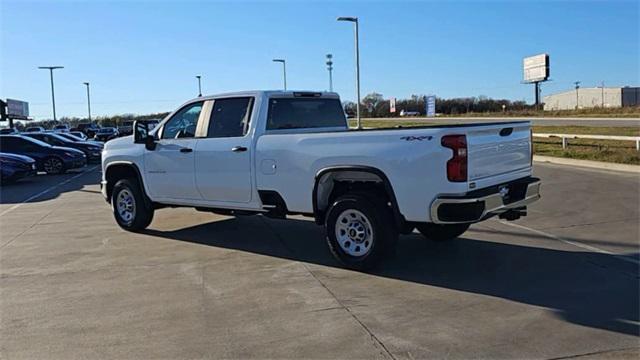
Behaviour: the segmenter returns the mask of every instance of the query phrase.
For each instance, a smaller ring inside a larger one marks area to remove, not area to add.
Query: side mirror
[[[145,148],[148,150],[154,150],[156,146],[155,140],[153,136],[149,134],[148,123],[144,122],[135,121],[133,127],[134,139],[134,143],[138,143],[145,144]]]

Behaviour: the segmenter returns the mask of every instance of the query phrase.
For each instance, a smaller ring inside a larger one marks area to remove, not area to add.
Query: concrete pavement
[[[417,234],[400,237],[397,256],[371,275],[341,269],[324,245],[323,230],[305,219],[272,220],[257,216],[232,218],[186,209],[160,209],[147,232],[134,234],[119,230],[99,193],[97,169],[77,177],[37,198],[21,203],[46,187],[47,176],[0,190],[0,358],[274,358],[551,358],[589,354],[593,357],[638,358],[639,352],[638,224],[639,176],[544,164],[536,165],[535,172],[544,181],[542,200],[531,207],[529,217],[508,224],[494,219],[474,226],[458,240],[442,243],[429,242]]]

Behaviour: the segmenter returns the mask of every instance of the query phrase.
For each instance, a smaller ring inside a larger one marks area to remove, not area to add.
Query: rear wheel
[[[114,187],[112,193],[111,202],[115,218],[119,226],[124,229],[130,231],[137,231],[145,229],[151,223],[154,213],[154,209],[145,197],[140,185],[133,179],[122,179],[117,182]]]
[[[387,255],[392,254],[397,241],[398,233],[393,222],[393,217],[389,209],[384,202],[376,201],[375,197],[369,199],[361,195],[345,195],[337,199],[328,211],[325,224],[327,240],[330,249],[334,256],[346,267],[357,270],[366,270],[373,267]]]
[[[44,160],[43,164],[43,168],[46,173],[55,175],[56,174],[61,174],[65,172],[66,170],[63,163],[61,159],[56,157],[49,157]]]
[[[421,223],[415,226],[420,232],[424,236],[428,239],[438,241],[444,241],[453,239],[458,237],[461,235],[469,228],[470,224],[441,224],[425,223]]]

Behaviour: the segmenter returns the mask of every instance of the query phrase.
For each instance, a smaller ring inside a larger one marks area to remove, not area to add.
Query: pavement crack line
[[[15,241],[17,239],[30,230],[34,227],[40,224],[42,221],[56,210],[56,207],[48,212],[43,216],[26,229],[15,236],[10,240],[1,246],[0,245],[0,249],[4,248]]]
[[[307,265],[306,263],[299,261],[299,262],[309,274],[313,277],[316,282],[318,282],[337,303],[341,309],[345,310],[370,337],[383,351],[382,354],[388,356],[391,360],[396,360],[395,356],[394,356],[380,339],[350,310],[350,308],[343,304],[333,292],[329,289],[327,285],[316,276]],[[293,255],[295,255],[294,251],[288,247],[280,235],[264,218],[260,217],[260,218],[263,223],[274,235],[286,250]]]
[[[575,241],[568,240],[552,234],[539,230],[531,228],[521,225],[513,223],[509,223],[505,221],[497,221],[501,224],[529,231],[548,238],[555,240],[577,247],[587,250],[599,253],[610,255],[617,259],[624,261],[629,262],[636,265],[640,265],[640,261],[624,255],[616,254],[612,252],[602,249],[588,245]]]
[[[629,219],[613,220],[597,222],[583,223],[564,226],[550,227],[546,227],[542,228],[543,230],[560,229],[564,229],[583,226],[587,226],[598,225],[616,223],[620,222],[633,221],[638,221],[638,219],[636,218],[627,218]]]
[[[630,347],[628,348],[624,348],[605,350],[597,351],[593,352],[585,353],[570,355],[559,357],[549,358],[549,360],[554,360],[569,359],[582,357],[586,356],[601,355],[605,355],[605,354],[619,351],[636,350],[638,349],[634,347]]]

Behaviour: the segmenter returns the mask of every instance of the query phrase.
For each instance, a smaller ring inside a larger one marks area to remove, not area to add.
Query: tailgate
[[[499,123],[476,128],[471,128],[467,134],[468,158],[468,179],[471,181],[504,174],[528,168],[531,166],[530,123]]]

